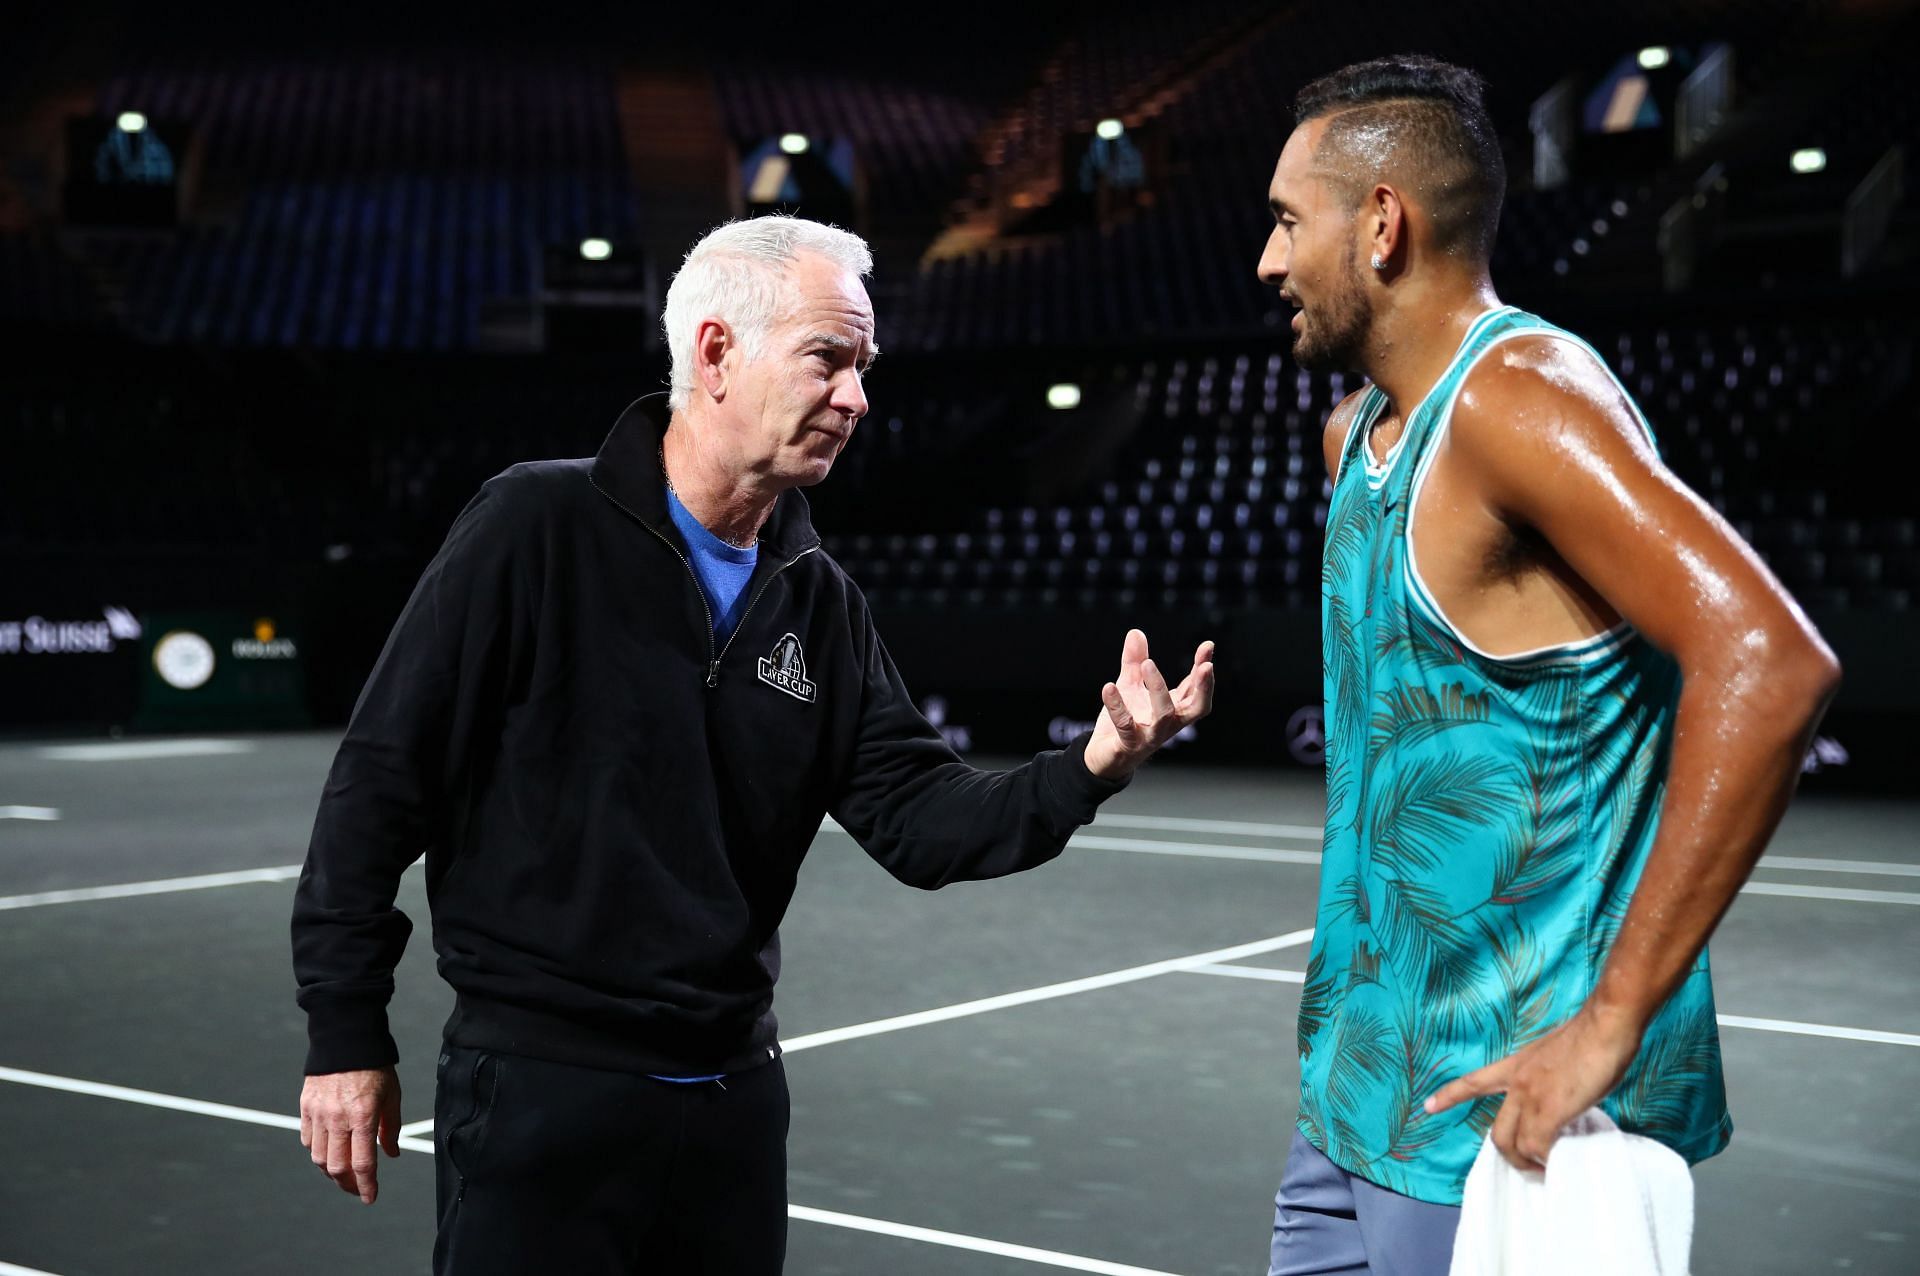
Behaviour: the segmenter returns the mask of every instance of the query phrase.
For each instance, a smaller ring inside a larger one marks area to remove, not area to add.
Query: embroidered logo
[[[761,681],[805,703],[814,703],[818,686],[807,678],[804,654],[800,642],[794,634],[788,633],[778,641],[769,656],[760,658],[758,662],[758,675]]]

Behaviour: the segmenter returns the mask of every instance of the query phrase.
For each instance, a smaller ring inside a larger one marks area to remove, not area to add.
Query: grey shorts
[[[1445,1276],[1449,1268],[1460,1209],[1421,1201],[1385,1189],[1340,1169],[1296,1130],[1275,1204],[1269,1276]]]

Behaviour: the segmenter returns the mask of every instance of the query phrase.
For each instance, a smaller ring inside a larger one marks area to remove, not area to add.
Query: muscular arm
[[[1450,437],[1463,471],[1476,475],[1488,513],[1513,525],[1532,528],[1649,642],[1676,659],[1683,681],[1659,832],[1615,944],[1586,1007],[1562,1033],[1586,1045],[1581,1067],[1552,1059],[1554,1037],[1540,1042],[1540,1068],[1496,1064],[1474,1077],[1506,1083],[1455,1091],[1475,1080],[1468,1077],[1440,1092],[1438,1107],[1475,1093],[1508,1092],[1504,1149],[1515,1160],[1542,1161],[1559,1125],[1610,1091],[1633,1057],[1648,1022],[1687,974],[1770,838],[1792,793],[1809,739],[1839,679],[1836,659],[1778,581],[1721,519],[1662,465],[1622,395],[1589,354],[1568,342],[1527,337],[1497,349],[1470,377],[1456,406]]]

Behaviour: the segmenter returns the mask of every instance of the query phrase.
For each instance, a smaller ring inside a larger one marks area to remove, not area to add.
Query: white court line
[[[141,896],[292,879],[300,874],[302,865],[284,865],[270,868],[0,897],[0,911],[46,905]],[[1322,862],[1320,851],[1145,839],[1104,837],[1082,832],[1072,837],[1071,843],[1085,849],[1246,861],[1310,865]],[[1742,889],[1747,893],[1857,902],[1920,904],[1920,893],[1890,892],[1749,881]],[[1886,862],[1766,856],[1758,867],[1865,874],[1920,876],[1920,866]],[[821,825],[821,833],[845,833],[829,816]],[[0,819],[8,809],[53,809],[0,807]],[[419,868],[425,861],[418,858],[408,867]],[[1125,817],[1141,822],[1150,817]],[[1257,826],[1299,828],[1306,826]]]
[[[248,884],[277,882],[298,878],[303,868],[299,863],[265,868],[86,888],[74,888],[0,898],[0,911],[48,905],[163,894]],[[410,862],[405,871],[423,868],[425,861],[423,857]]]
[[[1920,1035],[1733,1015],[1720,1015],[1717,1020],[1722,1027],[1735,1027],[1782,1033],[1920,1047]]]
[[[1294,864],[1317,865],[1322,861],[1322,852],[1314,851],[1264,848],[1178,841],[1163,841],[1099,836],[1082,832],[1072,836],[1069,845],[1086,849],[1111,850],[1177,856]]]
[[[1191,857],[1301,864],[1320,864],[1323,858],[1321,852],[1236,846],[1195,842],[1103,837],[1082,832],[1074,835],[1070,844],[1086,848]],[[1873,861],[1837,860],[1804,857],[1764,856],[1756,867],[1795,871],[1819,871],[1865,875],[1920,876],[1920,865]],[[1920,903],[1920,894],[1770,883],[1749,883],[1743,888],[1750,893],[1859,902]]]
[[[790,1218],[1022,1260],[1034,1263],[1109,1276],[1170,1276],[1174,1274],[936,1230],[800,1206],[789,1206]],[[12,1068],[0,1067],[0,1081],[5,1081],[286,1130],[298,1131],[301,1122],[296,1117]],[[402,1134],[398,1144],[404,1149],[433,1155],[433,1142]],[[52,1276],[37,1270],[0,1263],[0,1276]]]
[[[275,1113],[139,1089],[0,1066],[0,1081],[107,1099],[297,1132],[301,1124],[298,1116]],[[432,1141],[407,1136],[404,1126],[398,1142],[402,1149],[433,1153]]]
[[[1294,984],[1304,984],[1306,975],[1304,971],[1219,964],[1188,967],[1183,973],[1202,974]]]
[[[94,1097],[105,1098],[246,1123],[298,1131],[300,1124],[298,1116],[290,1116],[125,1087],[0,1066],[0,1081],[10,1082]]]
[[[1073,980],[851,1026],[804,1035],[781,1044],[784,1053],[916,1027],[1134,982],[1200,965],[1207,965],[1297,946],[1309,942],[1314,932],[1309,928],[1276,937]]]
[[[56,1276],[56,1274],[9,1263],[0,1262],[0,1276]]]
[[[279,882],[298,877],[301,870],[300,864],[95,887],[75,888],[4,897],[0,897],[0,911],[49,905],[210,889],[250,883]]]
[[[9,819],[43,821],[58,821],[61,817],[60,808],[20,805],[0,806],[0,819]]]
[[[1913,1034],[1735,1015],[1720,1014],[1717,1018],[1719,1026],[1872,1043],[1920,1047],[1920,1034]],[[1305,972],[1267,968],[1213,964],[1186,968],[1185,973],[1235,977],[1291,983],[1305,983]]]
[[[424,1137],[433,1131],[436,1122],[432,1117],[406,1124],[401,1127],[400,1134],[403,1139]]]
[[[1107,1276],[1177,1276],[1172,1273],[948,1232],[789,1204],[789,1218],[997,1256],[1017,1259],[1032,1263]]]
[[[1750,881],[1741,888],[1741,893],[1852,902],[1920,905],[1920,893],[1836,888]]]
[[[209,739],[183,739],[174,740],[133,741],[103,744],[52,746],[38,748],[36,752],[40,757],[52,760],[95,762],[176,757],[215,756],[255,752],[258,746],[252,741]]]
[[[1809,871],[1891,876],[1920,876],[1920,864],[1785,856],[1765,856],[1759,862],[1758,867],[1797,871]]]
[[[1230,835],[1239,835],[1305,839],[1317,844],[1323,839],[1323,826],[1218,820],[1181,817],[1146,816],[1103,812],[1096,817],[1095,826],[1149,830],[1183,831]]]

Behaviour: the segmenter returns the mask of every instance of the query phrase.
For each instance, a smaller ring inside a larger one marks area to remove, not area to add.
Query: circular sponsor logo
[[[1323,709],[1320,704],[1306,705],[1296,711],[1288,721],[1285,731],[1285,737],[1290,755],[1302,765],[1320,765],[1324,762],[1325,738]]]
[[[156,644],[153,653],[153,663],[160,677],[169,685],[181,690],[194,690],[204,685],[212,676],[216,662],[215,651],[210,642],[200,634],[185,630],[176,630],[163,635]]]

